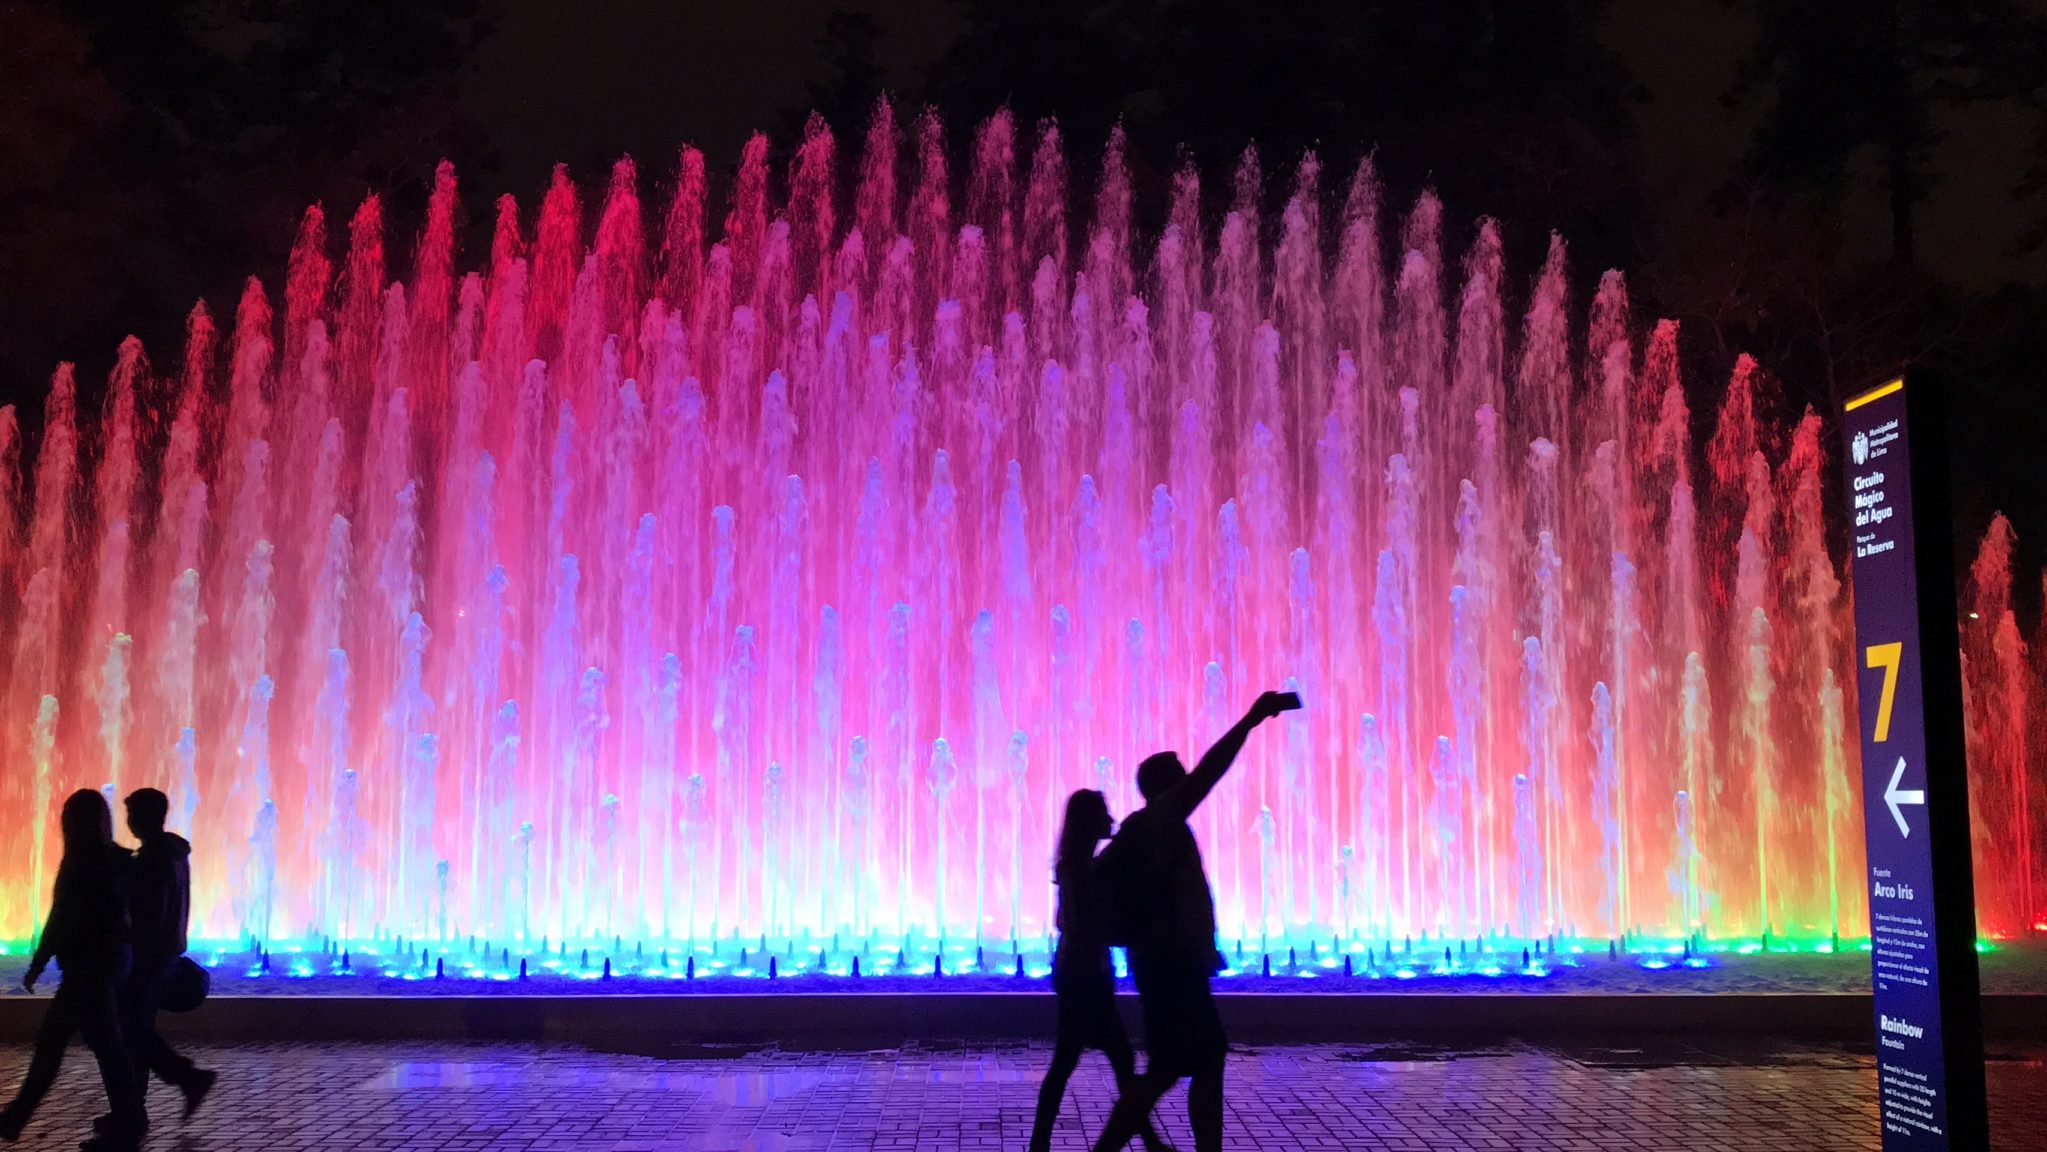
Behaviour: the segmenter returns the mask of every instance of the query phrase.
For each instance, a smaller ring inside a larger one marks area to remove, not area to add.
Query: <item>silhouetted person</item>
[[[1255,726],[1301,704],[1294,694],[1268,692],[1201,757],[1191,775],[1174,752],[1157,753],[1140,762],[1136,779],[1147,804],[1127,819],[1097,865],[1121,917],[1128,914],[1129,960],[1145,1016],[1147,1068],[1134,1086],[1121,1095],[1095,1147],[1096,1152],[1122,1150],[1163,1094],[1182,1077],[1190,1079],[1188,1109],[1198,1152],[1219,1152],[1222,1146],[1224,1072],[1228,1043],[1208,982],[1221,965],[1212,897],[1188,819],[1226,773]]]
[[[109,1101],[111,1120],[105,1132],[84,1143],[86,1150],[138,1149],[144,1122],[138,1087],[118,1023],[116,992],[131,966],[125,887],[130,863],[127,851],[114,843],[110,810],[99,792],[81,789],[68,797],[61,811],[63,854],[54,883],[51,906],[22,986],[31,992],[53,955],[61,966],[62,978],[36,1036],[30,1064],[16,1097],[0,1111],[0,1139],[17,1139],[58,1074],[67,1044],[77,1033],[96,1057]]]
[[[1047,1152],[1066,1086],[1085,1049],[1100,1050],[1110,1061],[1120,1093],[1129,1093],[1135,1079],[1134,1053],[1115,1004],[1114,974],[1092,872],[1096,845],[1114,830],[1106,801],[1101,792],[1082,788],[1069,797],[1056,851],[1054,878],[1060,892],[1057,913],[1059,940],[1053,960],[1053,984],[1058,1006],[1058,1032],[1051,1064],[1040,1090],[1029,1152]],[[1140,1118],[1137,1133],[1152,1152],[1166,1149],[1146,1116]]]
[[[186,949],[190,899],[189,842],[163,828],[168,812],[167,796],[154,788],[143,788],[125,798],[127,827],[139,844],[132,867],[129,907],[134,964],[119,996],[124,1039],[135,1065],[136,1081],[144,1102],[150,1073],[179,1090],[184,1098],[184,1116],[189,1118],[205,1100],[218,1074],[199,1068],[168,1045],[155,1030],[155,1019],[164,991]]]

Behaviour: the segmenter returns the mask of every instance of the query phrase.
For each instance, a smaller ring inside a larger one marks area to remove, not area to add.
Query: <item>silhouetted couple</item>
[[[1296,694],[1268,692],[1200,758],[1191,774],[1172,751],[1149,756],[1138,767],[1137,783],[1146,805],[1128,818],[1098,858],[1093,847],[1111,831],[1106,801],[1097,791],[1083,790],[1070,796],[1055,863],[1060,938],[1053,965],[1060,1024],[1052,1065],[1041,1088],[1030,1149],[1045,1152],[1066,1084],[1083,1050],[1095,1047],[1109,1056],[1121,1094],[1094,1149],[1114,1152],[1140,1136],[1148,1149],[1164,1148],[1148,1119],[1158,1099],[1180,1079],[1189,1079],[1189,1116],[1198,1152],[1221,1149],[1224,1070],[1228,1041],[1208,983],[1221,966],[1212,896],[1188,819],[1229,770],[1251,731],[1264,721],[1301,705]],[[1144,1015],[1148,1066],[1139,1077],[1115,1004],[1110,944],[1125,946]]]
[[[97,1060],[111,1110],[94,1122],[96,1135],[82,1146],[88,1150],[137,1149],[148,1126],[144,1103],[147,1078],[153,1072],[183,1092],[187,1117],[202,1103],[216,1077],[173,1051],[155,1032],[154,1019],[166,984],[185,949],[189,903],[189,844],[163,829],[169,804],[161,791],[143,788],[127,797],[128,826],[141,846],[133,853],[115,843],[110,809],[98,791],[79,790],[66,799],[60,818],[63,848],[48,915],[22,985],[31,992],[53,957],[63,976],[36,1036],[30,1064],[15,1098],[0,1110],[0,1140],[17,1140],[56,1077],[72,1035],[81,1037]]]

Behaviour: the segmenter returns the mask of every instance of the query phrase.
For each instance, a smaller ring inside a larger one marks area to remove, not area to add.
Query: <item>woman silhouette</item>
[[[1102,792],[1082,788],[1069,796],[1055,857],[1054,878],[1060,892],[1057,913],[1059,940],[1053,963],[1053,983],[1058,1005],[1058,1032],[1052,1061],[1040,1090],[1029,1152],[1046,1152],[1065,1089],[1083,1051],[1090,1048],[1102,1051],[1111,1064],[1120,1094],[1136,1079],[1133,1049],[1116,1008],[1114,978],[1105,931],[1090,876],[1097,844],[1111,835],[1114,826]],[[1138,1134],[1151,1152],[1168,1149],[1145,1118]]]
[[[99,792],[81,789],[67,798],[60,813],[63,853],[54,883],[51,907],[22,986],[31,992],[53,955],[62,969],[62,979],[38,1030],[29,1067],[15,1098],[0,1110],[0,1138],[10,1142],[18,1138],[57,1075],[65,1049],[74,1033],[80,1035],[97,1060],[111,1109],[105,1133],[82,1144],[87,1151],[139,1148],[144,1126],[139,1086],[124,1045],[117,1015],[116,993],[131,963],[125,884],[129,853],[114,843],[110,810]]]

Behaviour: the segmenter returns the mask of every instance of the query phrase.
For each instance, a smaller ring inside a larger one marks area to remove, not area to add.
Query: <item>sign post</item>
[[[1950,532],[1945,437],[1935,385],[1916,374],[1879,385],[1845,401],[1843,423],[1852,544],[1852,573],[1880,1114],[1885,1152],[1988,1149],[1957,613]]]

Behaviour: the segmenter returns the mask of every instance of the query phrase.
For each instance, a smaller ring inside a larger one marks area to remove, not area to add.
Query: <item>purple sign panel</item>
[[[1917,376],[1885,383],[1849,399],[1843,406],[1854,608],[1880,1114],[1885,1152],[1987,1148],[1957,627],[1942,437],[1933,386]]]

